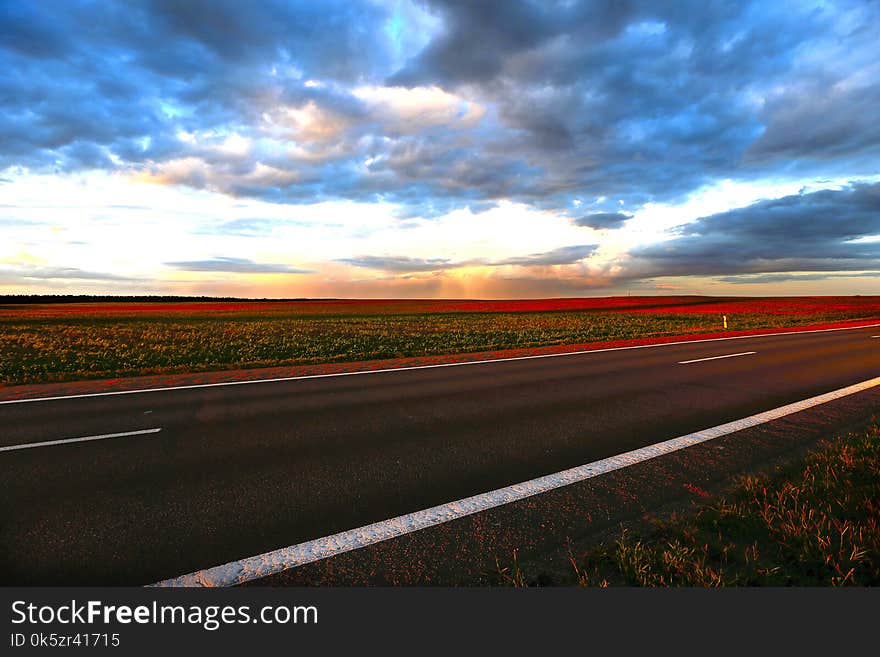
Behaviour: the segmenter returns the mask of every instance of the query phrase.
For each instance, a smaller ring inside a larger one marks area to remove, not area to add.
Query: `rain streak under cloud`
[[[0,5],[0,292],[171,293],[251,296],[520,297],[676,292],[715,294],[845,294],[875,291],[880,262],[880,5],[874,2],[532,2],[378,1],[310,2],[22,1]]]

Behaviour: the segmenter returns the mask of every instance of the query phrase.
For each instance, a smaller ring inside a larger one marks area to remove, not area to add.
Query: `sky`
[[[531,298],[641,294],[774,295],[880,294],[880,2],[771,2],[512,0],[261,1],[219,0],[0,0],[0,294],[159,294],[285,297]]]

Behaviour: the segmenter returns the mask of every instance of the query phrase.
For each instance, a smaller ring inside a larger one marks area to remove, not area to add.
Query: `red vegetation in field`
[[[668,297],[645,296],[639,297],[564,298],[527,300],[492,300],[436,301],[433,309],[439,312],[511,312],[601,310],[626,310],[643,307],[664,308],[671,305],[685,306],[707,302],[705,297],[688,296]]]
[[[302,302],[292,301],[213,302],[107,303],[37,304],[0,307],[0,318],[17,317],[35,318],[40,317],[137,315],[142,314],[177,314],[260,313],[276,311],[283,312],[300,312],[304,314],[311,314],[315,312],[344,312],[347,307],[375,306],[381,303],[383,307],[402,302],[378,302],[371,300],[335,300]]]
[[[317,300],[299,301],[173,300],[165,299],[0,305],[0,381],[7,385],[94,378],[250,368],[271,368],[322,363],[361,362],[382,358],[415,359],[425,363],[440,355],[510,353],[536,353],[530,348],[579,349],[635,344],[730,329],[721,335],[743,335],[748,331],[774,332],[807,325],[880,320],[880,297],[810,297],[766,298],[674,296],[621,297],[500,301],[453,300]]]
[[[530,300],[430,300],[380,299],[353,299],[298,301],[207,302],[171,302],[38,304],[0,307],[0,318],[15,317],[40,318],[86,316],[113,316],[160,315],[251,313],[279,313],[307,315],[428,313],[471,312],[502,312],[609,310],[676,304],[705,303],[701,297],[610,297],[605,298],[548,299]]]
[[[705,498],[710,497],[710,494],[706,491],[698,486],[687,482],[683,484],[684,488],[693,494]]]
[[[166,374],[60,383],[49,383],[0,386],[0,400],[19,399],[93,393],[120,390],[134,390],[240,381],[248,381],[403,368],[452,363],[476,362],[490,360],[607,349],[751,335],[767,335],[787,332],[865,326],[865,321],[850,321],[812,325],[794,328],[757,329],[647,338],[500,350],[461,354],[398,358],[356,362],[345,362],[215,371],[186,374]]]
[[[417,300],[395,299],[355,299],[288,301],[89,303],[12,305],[0,306],[0,319],[27,319],[96,316],[101,317],[155,315],[201,315],[249,314],[319,315],[442,313],[504,313],[562,311],[719,314],[757,313],[772,315],[802,315],[837,312],[864,312],[865,316],[880,316],[880,296],[850,297],[789,297],[767,298],[679,296],[618,296],[613,297],[510,300]]]
[[[331,315],[369,315],[443,312],[438,306],[444,302],[433,300],[377,299],[342,299],[336,300],[282,301],[188,302],[155,302],[121,303],[112,302],[3,305],[0,299],[0,319],[37,319],[97,317],[179,316],[210,315],[286,315],[290,316]]]
[[[738,313],[753,313],[775,315],[809,315],[818,313],[863,311],[867,316],[880,314],[880,297],[874,296],[865,297],[802,297],[739,299],[734,298],[697,304],[665,305],[661,307],[643,308],[633,308],[632,312],[659,313],[721,313],[730,315]]]

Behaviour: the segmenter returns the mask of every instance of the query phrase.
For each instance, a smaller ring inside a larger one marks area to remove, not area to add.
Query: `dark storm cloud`
[[[595,229],[618,228],[632,216],[620,212],[614,213],[606,212],[604,213],[594,213],[580,217],[574,220],[574,223],[579,226],[595,228]]]
[[[311,270],[295,268],[288,265],[275,263],[259,263],[248,259],[229,257],[219,257],[205,260],[165,262],[165,265],[182,271],[205,272],[250,273],[281,273],[302,274],[315,273]]]
[[[876,153],[876,146],[880,141],[880,123],[876,119],[876,108],[880,106],[880,85],[875,81],[866,85],[841,85],[833,78],[816,81],[807,81],[772,98],[764,110],[766,130],[748,150],[747,157],[752,160],[797,158],[812,154],[827,158],[859,154],[870,155]]]
[[[301,84],[310,76],[349,80],[382,66],[383,48],[372,40],[370,25],[379,25],[384,14],[372,5],[343,2],[279,2],[241,3],[229,0],[178,2],[144,0],[132,2],[4,2],[0,8],[0,99],[5,110],[0,125],[0,166],[16,165],[70,169],[113,166],[100,158],[102,150],[111,151],[128,162],[160,161],[186,153],[176,134],[178,130],[207,130],[247,124],[264,109],[259,100],[304,99],[326,95]]]
[[[474,2],[447,0],[426,3],[442,16],[444,26],[442,32],[419,56],[391,78],[391,83],[411,86],[434,83],[453,85],[464,82],[481,82],[492,79],[501,73],[508,57],[535,47],[553,36],[563,32],[564,28],[557,8],[548,4],[544,7],[534,3],[501,1]]]
[[[430,2],[444,20],[445,30],[392,80],[421,85],[436,79],[452,88],[478,88],[497,105],[503,125],[511,130],[499,139],[509,160],[518,155],[542,169],[539,198],[556,207],[576,194],[614,195],[636,205],[649,200],[673,199],[722,177],[752,178],[773,174],[796,155],[800,171],[814,173],[825,170],[870,172],[866,157],[880,153],[880,137],[867,109],[880,83],[868,75],[854,90],[833,94],[820,110],[788,118],[774,108],[786,106],[802,90],[803,80],[817,75],[830,88],[859,72],[859,56],[874,62],[878,54],[877,6],[855,5],[848,21],[865,29],[845,36],[850,42],[843,48],[834,13],[765,3],[735,4],[625,2],[565,3],[560,6],[446,2]],[[800,62],[806,52],[821,63],[812,68]],[[783,138],[798,133],[816,136],[810,141]],[[769,142],[749,149],[761,137]],[[824,65],[823,50],[834,65]],[[486,21],[484,14],[496,15],[498,20]],[[535,203],[531,194],[518,196]]]
[[[95,169],[151,172],[163,181],[272,201],[301,203],[340,198],[401,203],[400,216],[436,216],[452,209],[512,199],[540,209],[569,210],[574,199],[596,217],[606,209],[589,200],[601,196],[624,201],[628,209],[650,201],[674,201],[713,181],[794,175],[858,177],[875,172],[880,149],[880,122],[873,120],[880,97],[880,81],[873,66],[880,57],[880,4],[840,2],[828,7],[757,2],[707,3],[701,1],[481,2],[434,0],[418,4],[437,19],[437,29],[419,52],[402,53],[386,28],[398,5],[367,2],[108,1],[100,3],[23,1],[0,3],[0,166],[51,172]],[[356,95],[357,86],[439,87],[487,110],[480,120],[400,120]],[[248,152],[234,153],[217,147],[231,133],[252,139]],[[288,109],[310,112],[304,125],[293,125]],[[198,134],[198,143],[180,139],[181,133]]]
[[[759,284],[789,282],[826,280],[843,278],[880,277],[880,272],[862,272],[846,274],[835,273],[797,274],[770,274],[748,275],[718,277],[716,281],[735,284]]]
[[[678,229],[678,237],[666,242],[634,250],[631,270],[644,276],[713,275],[785,272],[815,272],[877,269],[880,265],[880,241],[860,241],[860,238],[880,237],[880,184],[854,184],[840,190],[827,190],[782,197],[699,219]]]
[[[586,258],[596,250],[597,245],[574,245],[559,248],[548,252],[537,253],[526,256],[508,258],[504,260],[491,263],[498,265],[516,265],[525,266],[558,265],[572,264]]]
[[[414,258],[403,256],[362,256],[355,258],[340,259],[339,261],[358,267],[398,273],[404,273],[438,271],[468,266],[543,266],[572,264],[585,258],[595,251],[597,245],[574,245],[555,249],[551,251],[493,261],[481,258],[462,261],[454,261],[443,258]]]
[[[94,272],[71,267],[40,267],[21,265],[14,269],[0,268],[0,280],[8,284],[23,283],[29,283],[34,281],[57,280],[86,281],[142,281],[146,279],[129,277],[102,272]]]
[[[426,259],[401,256],[359,256],[361,257],[341,259],[338,261],[357,267],[400,273],[437,271],[462,266],[468,263],[455,263],[445,258],[430,258]]]

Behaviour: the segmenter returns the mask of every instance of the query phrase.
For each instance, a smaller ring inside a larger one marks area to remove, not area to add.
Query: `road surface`
[[[727,422],[876,377],[880,372],[880,327],[719,340],[355,375],[0,404],[0,514],[0,579],[10,584],[147,584],[524,481]]]

